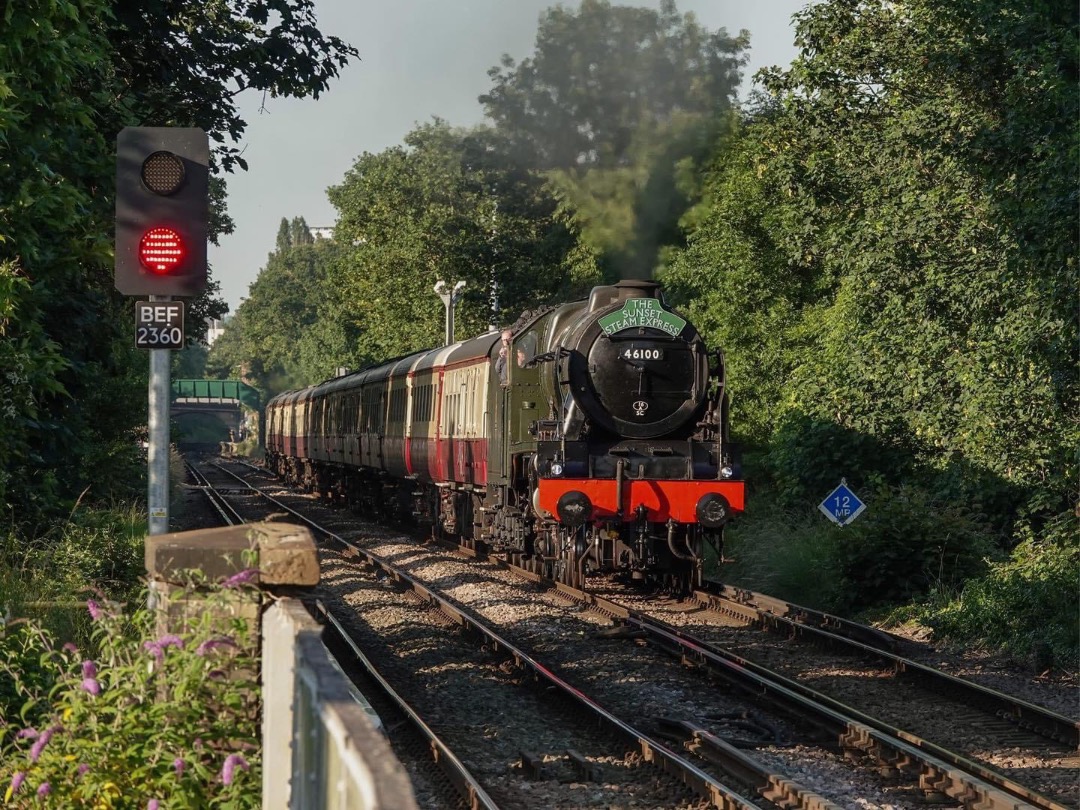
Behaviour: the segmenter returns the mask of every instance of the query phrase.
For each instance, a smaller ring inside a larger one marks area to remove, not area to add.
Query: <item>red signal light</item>
[[[165,227],[154,227],[143,234],[139,246],[139,260],[141,264],[153,273],[162,274],[168,274],[183,262],[186,254],[185,247],[179,233],[171,228]]]

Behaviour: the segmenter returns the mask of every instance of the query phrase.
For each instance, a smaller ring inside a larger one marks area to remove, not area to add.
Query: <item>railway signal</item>
[[[115,231],[115,287],[124,295],[195,296],[204,290],[207,279],[207,225],[209,209],[209,147],[207,134],[200,128],[170,127],[126,127],[117,136]]]

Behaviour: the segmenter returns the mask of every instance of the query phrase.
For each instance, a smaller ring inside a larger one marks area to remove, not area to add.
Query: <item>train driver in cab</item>
[[[508,360],[509,350],[512,333],[510,329],[504,329],[501,334],[501,342],[497,358],[495,361],[495,370],[497,374],[501,385],[506,386],[509,384],[508,375]]]

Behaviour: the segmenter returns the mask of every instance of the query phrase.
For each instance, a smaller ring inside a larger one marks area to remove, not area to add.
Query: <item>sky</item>
[[[357,158],[402,143],[407,132],[436,115],[455,126],[471,126],[484,120],[478,97],[492,86],[486,72],[507,52],[518,61],[532,55],[539,15],[556,0],[399,0],[387,3],[368,0],[315,0],[319,29],[325,35],[335,35],[356,47],[361,57],[350,62],[319,100],[270,99],[251,91],[240,96],[240,116],[249,124],[240,145],[250,170],[228,175],[228,208],[236,230],[208,248],[213,276],[221,285],[221,295],[234,313],[274,247],[280,219],[302,216],[311,227],[334,225],[335,210],[326,197],[326,188],[340,183]],[[790,17],[807,4],[807,0],[678,0],[679,12],[694,12],[700,24],[713,31],[724,27],[731,36],[746,28],[750,33],[749,61],[739,95],[745,101],[752,86],[751,77],[760,67],[789,64],[796,54]],[[659,7],[659,0],[618,1],[614,4]]]

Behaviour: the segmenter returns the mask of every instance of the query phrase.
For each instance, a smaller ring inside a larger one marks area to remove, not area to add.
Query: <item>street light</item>
[[[461,291],[466,287],[466,280],[459,280],[451,290],[444,280],[438,280],[434,287],[434,292],[440,296],[446,310],[445,327],[445,340],[447,345],[454,343],[454,311],[455,305],[461,295]]]

